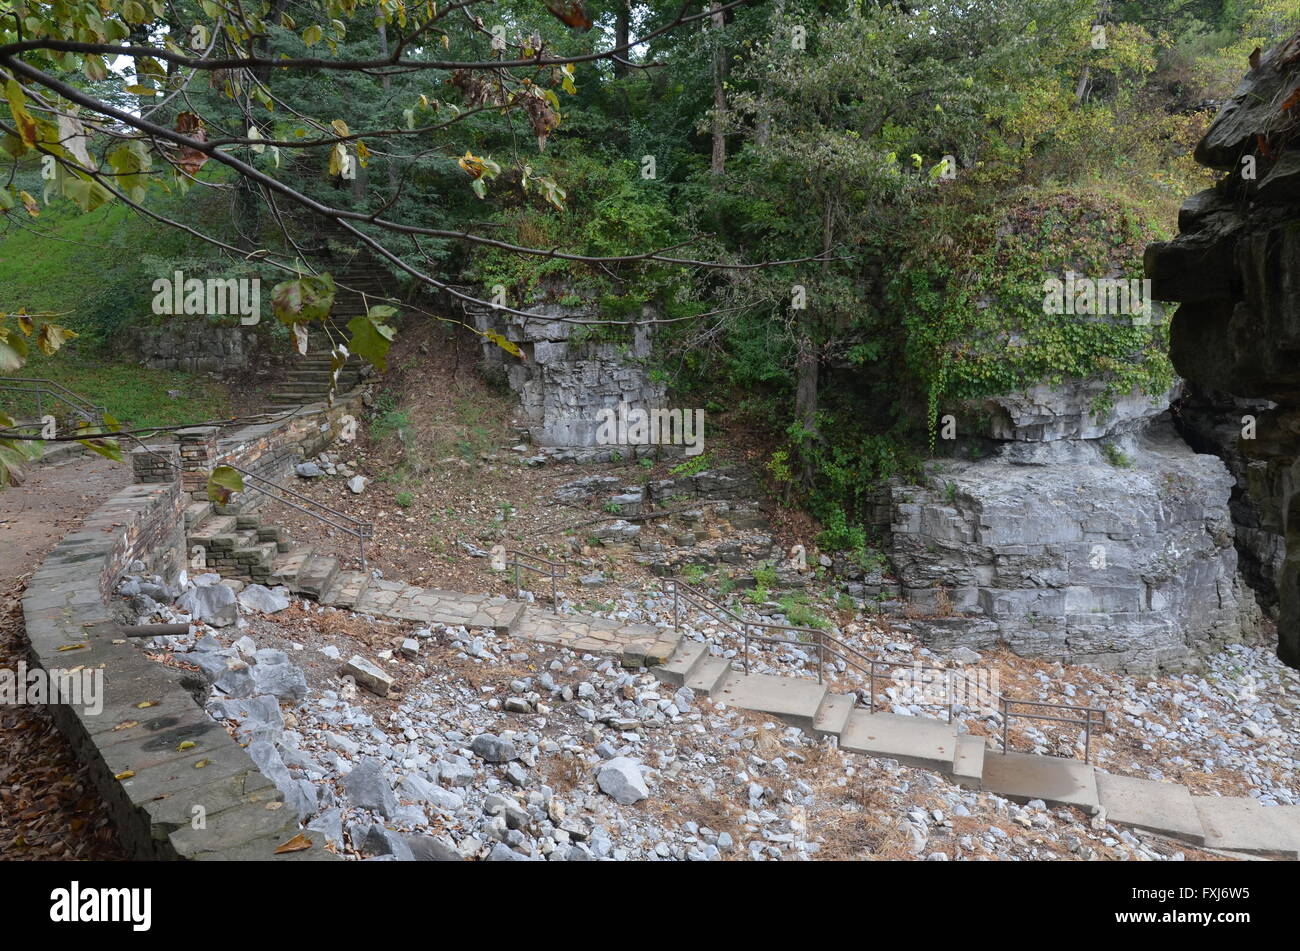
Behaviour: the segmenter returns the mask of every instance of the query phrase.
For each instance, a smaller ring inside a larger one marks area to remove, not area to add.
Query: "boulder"
[[[391,818],[399,806],[392,787],[385,773],[382,761],[374,757],[365,757],[344,777],[344,790],[350,804],[356,807],[376,811],[385,818]]]
[[[641,764],[629,757],[616,757],[605,762],[598,767],[596,775],[597,784],[601,790],[621,804],[629,805],[648,797],[650,793],[643,776]]]
[[[193,619],[219,628],[235,624],[238,620],[238,609],[235,592],[223,585],[210,585],[193,587],[185,591],[177,601],[177,608],[190,615]]]
[[[281,586],[274,589],[258,584],[248,584],[238,595],[238,602],[244,608],[250,611],[267,614],[277,613],[289,607],[290,601],[288,589]]]

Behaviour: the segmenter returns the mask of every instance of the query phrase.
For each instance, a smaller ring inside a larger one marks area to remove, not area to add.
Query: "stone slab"
[[[982,788],[1018,802],[1040,799],[1049,804],[1094,808],[1099,805],[1095,768],[1078,760],[1011,752],[1006,753],[994,752],[986,756],[983,769]]]
[[[840,739],[840,748],[870,756],[895,759],[901,763],[930,769],[951,770],[957,744],[957,735],[954,727],[945,722],[928,718],[903,716],[882,713],[872,714],[864,710],[854,710]]]
[[[1192,797],[1192,801],[1205,830],[1204,842],[1206,847],[1293,860],[1300,859],[1300,816],[1284,807],[1265,807],[1249,797]]]
[[[1198,846],[1205,843],[1205,831],[1189,790],[1181,785],[1098,772],[1096,776],[1098,795],[1109,821],[1174,837]]]

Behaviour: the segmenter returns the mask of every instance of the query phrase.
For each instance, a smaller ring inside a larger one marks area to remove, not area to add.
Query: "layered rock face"
[[[948,460],[932,467],[928,485],[895,487],[891,557],[910,608],[912,632],[936,647],[987,647],[1004,640],[1016,653],[1134,671],[1184,668],[1200,650],[1241,638],[1243,608],[1228,504],[1234,481],[1219,458],[1195,453],[1177,436],[1164,409],[1169,398],[1133,393],[1116,401],[1108,413],[1091,412],[1098,386],[1088,383],[1034,389],[994,401],[990,433],[1002,441],[990,457],[973,461]]]
[[[1202,165],[1227,173],[1216,187],[1189,198],[1179,215],[1180,234],[1174,241],[1150,246],[1145,260],[1157,298],[1182,302],[1171,324],[1171,355],[1177,370],[1208,396],[1203,406],[1193,406],[1187,422],[1192,431],[1213,435],[1218,418],[1218,449],[1237,476],[1238,513],[1246,530],[1273,536],[1249,542],[1261,566],[1256,579],[1266,588],[1271,579],[1278,603],[1279,657],[1300,668],[1300,468],[1296,461],[1300,451],[1300,37],[1300,33],[1262,58],[1227,103],[1195,151]],[[1285,555],[1277,566],[1276,538],[1285,543]]]
[[[618,408],[621,403],[629,409],[647,410],[664,406],[665,386],[653,380],[640,362],[651,354],[651,333],[647,326],[634,327],[627,342],[615,343],[585,340],[591,329],[569,319],[589,320],[595,317],[594,309],[545,303],[532,309],[536,316],[524,317],[499,311],[479,310],[472,312],[478,331],[499,333],[522,349],[523,357],[519,359],[486,338],[482,347],[487,371],[503,375],[512,390],[518,395],[532,442],[539,447],[581,449],[597,448],[602,421],[600,410]],[[614,446],[604,451],[620,450],[625,458],[636,448]]]

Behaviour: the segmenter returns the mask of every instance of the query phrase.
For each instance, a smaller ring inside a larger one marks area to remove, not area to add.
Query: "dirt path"
[[[0,704],[0,859],[124,859],[98,794],[43,707]],[[0,668],[16,671],[26,655],[19,598],[29,576],[44,555],[106,497],[131,482],[130,466],[83,453],[61,462],[32,468],[24,485],[0,491]]]

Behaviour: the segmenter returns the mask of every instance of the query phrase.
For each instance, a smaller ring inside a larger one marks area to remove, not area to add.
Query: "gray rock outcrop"
[[[1189,428],[1215,443],[1237,476],[1238,516],[1245,516],[1245,549],[1256,563],[1255,580],[1267,601],[1271,579],[1278,604],[1278,655],[1291,666],[1300,667],[1300,307],[1300,143],[1292,94],[1300,80],[1300,36],[1299,32],[1259,59],[1199,143],[1194,156],[1202,165],[1226,173],[1216,186],[1189,198],[1180,210],[1178,238],[1148,247],[1145,266],[1156,297],[1181,303],[1171,323],[1171,357],[1180,374],[1207,393],[1221,394],[1199,416],[1194,414]],[[1216,413],[1242,410],[1235,434],[1220,427],[1218,440],[1209,439]],[[1286,552],[1278,568],[1271,535],[1284,540]],[[1237,400],[1269,401],[1256,412],[1233,402]]]

